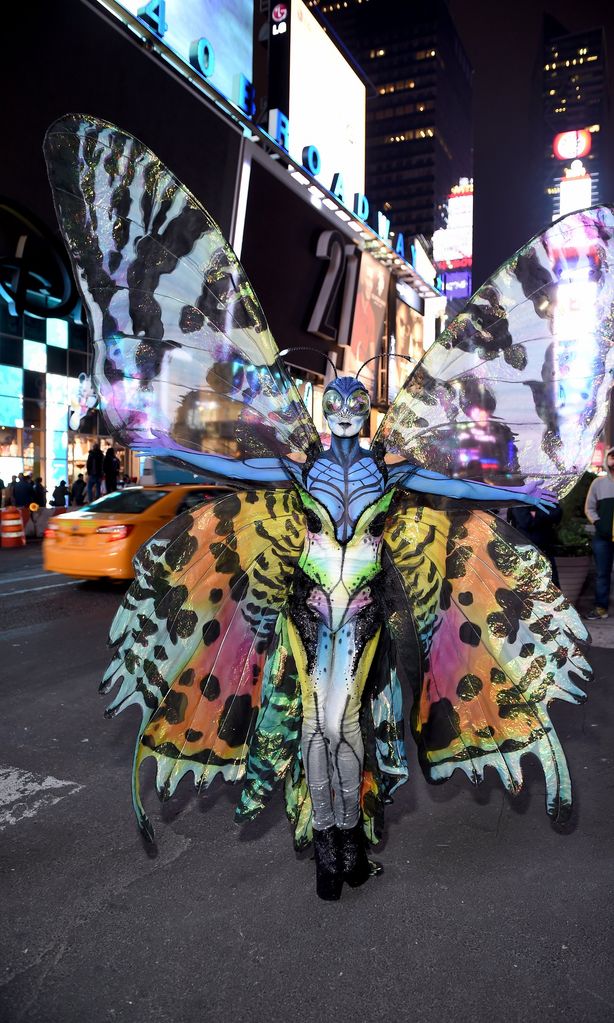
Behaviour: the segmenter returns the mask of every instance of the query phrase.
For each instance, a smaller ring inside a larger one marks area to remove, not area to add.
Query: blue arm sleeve
[[[403,473],[402,464],[393,467],[392,473],[399,485],[414,491],[451,498],[488,502],[489,504],[535,503],[530,497],[512,488],[496,487],[483,483],[452,478],[420,468],[405,466]]]
[[[230,481],[253,484],[286,483],[300,471],[300,465],[278,458],[268,457],[244,459],[233,458],[219,455],[202,454],[194,451],[179,451],[171,452],[165,448],[157,452],[150,446],[145,453],[151,457],[163,457],[174,454],[192,468]]]

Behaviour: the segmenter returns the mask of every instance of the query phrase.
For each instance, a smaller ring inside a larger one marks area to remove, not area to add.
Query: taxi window
[[[212,489],[204,489],[200,490],[191,490],[186,492],[183,496],[175,514],[179,514],[205,502],[218,500],[230,493],[230,490],[220,489],[210,490]]]
[[[105,514],[113,513],[130,514],[141,514],[168,494],[169,490],[146,490],[138,488],[129,488],[122,491],[117,491],[102,497],[81,509],[90,512]]]

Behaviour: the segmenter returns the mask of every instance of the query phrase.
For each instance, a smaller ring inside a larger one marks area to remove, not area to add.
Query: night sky
[[[543,173],[538,164],[540,123],[539,91],[540,85],[542,16],[549,13],[572,32],[602,26],[606,29],[606,44],[609,55],[610,140],[608,148],[609,166],[601,168],[602,200],[614,203],[614,142],[612,138],[612,114],[614,109],[614,3],[610,0],[556,0],[548,5],[535,0],[515,0],[514,4],[491,0],[449,0],[449,9],[474,70],[474,180],[475,186],[474,289],[506,258],[543,227],[543,209],[539,207]]]

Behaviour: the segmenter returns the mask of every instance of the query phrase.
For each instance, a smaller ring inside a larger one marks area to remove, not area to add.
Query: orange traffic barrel
[[[0,546],[4,548],[20,547],[26,545],[26,541],[22,516],[19,509],[12,507],[8,507],[0,510]]]

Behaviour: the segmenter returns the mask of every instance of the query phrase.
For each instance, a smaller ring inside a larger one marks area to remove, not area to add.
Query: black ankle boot
[[[365,883],[371,875],[379,874],[382,870],[381,864],[368,860],[366,849],[366,841],[361,820],[353,828],[349,829],[338,828],[340,839],[341,856],[343,875],[344,880],[352,887],[357,887]]]
[[[344,877],[339,846],[338,831],[336,827],[332,826],[321,831],[313,829],[313,838],[316,868],[316,887],[317,895],[322,899],[329,901],[336,901],[340,899]]]

